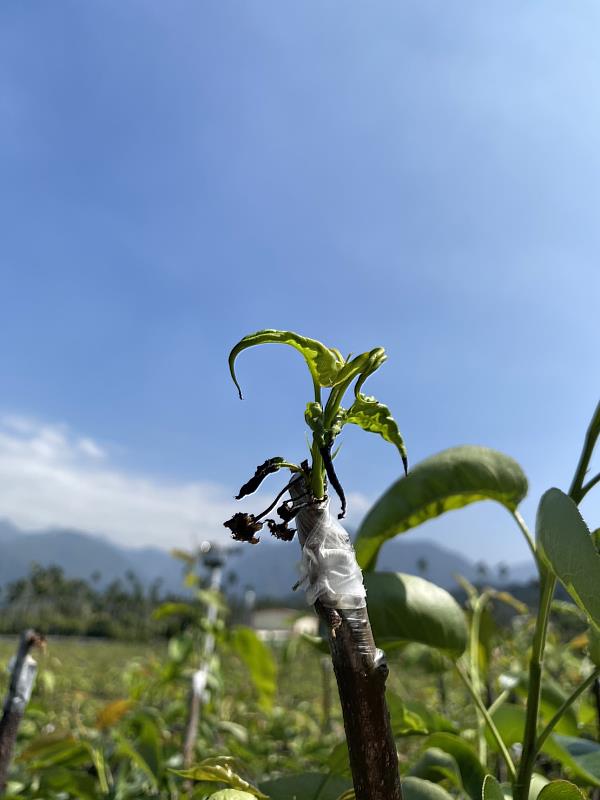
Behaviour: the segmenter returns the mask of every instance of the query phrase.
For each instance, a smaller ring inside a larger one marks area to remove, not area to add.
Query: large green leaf
[[[235,789],[225,789],[210,795],[209,800],[255,800],[255,796],[246,792]]]
[[[406,448],[397,424],[388,407],[374,398],[358,393],[353,404],[344,415],[344,421],[358,426],[366,431],[378,434],[397,448],[399,452],[406,470],[408,465]]]
[[[540,553],[545,563],[558,578],[581,609],[585,611],[595,625],[600,627],[600,557],[590,533],[574,502],[559,489],[552,488],[542,496],[538,509],[536,524],[536,536]]]
[[[433,782],[413,776],[408,776],[401,781],[402,785],[402,793],[404,800],[452,800],[452,796],[445,789]],[[355,792],[351,789],[338,797],[337,800],[355,800]],[[317,799],[320,800],[320,794]]]
[[[235,345],[229,356],[229,366],[231,375],[241,398],[242,394],[235,372],[235,362],[238,355],[244,350],[254,346],[270,343],[278,343],[290,345],[299,351],[303,356],[315,382],[322,387],[330,387],[336,384],[345,362],[339,351],[327,347],[319,341],[288,331],[265,329],[246,336]]]
[[[452,796],[444,789],[435,783],[416,777],[409,776],[402,779],[402,790],[403,800],[451,800]]]
[[[528,800],[537,800],[542,790],[549,782],[548,778],[547,778],[539,773],[534,772],[531,778],[529,791]]]
[[[41,774],[39,787],[36,793],[37,797],[63,797],[67,796],[74,797],[78,800],[97,800],[101,796],[98,791],[98,786],[95,777],[83,771],[64,767],[54,767],[46,770]],[[103,796],[108,794],[108,790],[102,792]],[[20,791],[17,796],[23,797]],[[11,795],[3,795],[3,797]]]
[[[458,789],[462,791],[462,780],[460,771],[454,756],[436,747],[432,747],[425,750],[409,771],[409,775],[427,780],[436,783],[446,780]]]
[[[73,767],[88,763],[92,761],[90,745],[73,737],[62,734],[52,734],[35,739],[20,755],[18,761],[27,762],[30,769],[34,771],[56,766],[66,766]]]
[[[351,772],[348,747],[347,744],[346,739],[344,739],[334,747],[327,761],[327,766],[332,774],[350,776]]]
[[[418,701],[405,701],[406,708],[414,714],[421,720],[426,727],[429,733],[441,732],[450,733],[458,733],[457,725],[450,720],[427,705]],[[390,696],[390,692],[386,692],[386,696]]]
[[[396,738],[401,737],[415,735],[426,735],[440,729],[435,727],[428,727],[420,714],[408,708],[406,704],[395,692],[388,690],[386,695],[393,733]]]
[[[352,781],[336,775],[317,773],[303,773],[267,781],[260,784],[261,790],[265,792],[271,800],[318,800],[336,800],[344,792],[352,788]]]
[[[513,796],[511,784],[500,784],[492,775],[487,775],[485,779],[482,794],[482,800],[511,800]],[[541,791],[549,782],[547,778],[537,773],[533,773],[530,783],[528,800],[537,800]]]
[[[527,480],[519,465],[512,458],[488,448],[472,446],[463,446],[445,450],[417,464],[408,475],[395,482],[372,507],[365,518],[358,532],[355,545],[358,560],[363,569],[373,569],[380,549],[385,541],[447,511],[459,508],[480,500],[495,500],[513,511],[527,493]]]
[[[408,641],[419,642],[457,656],[465,650],[467,641],[467,629],[463,611],[451,595],[440,587],[418,576],[387,572],[377,572],[365,574],[369,615],[375,639],[379,646],[388,649]]]
[[[232,630],[231,641],[234,649],[248,669],[251,678],[258,692],[260,705],[270,709],[276,689],[277,667],[272,653],[266,645],[259,639],[254,630],[243,626],[238,626]]]
[[[488,774],[485,778],[482,791],[482,800],[504,800],[504,794],[501,785],[494,776]]]
[[[585,797],[576,785],[564,780],[555,780],[545,785],[539,795],[539,800],[585,800]]]
[[[540,715],[543,722],[548,722],[563,705],[567,698],[567,694],[552,679],[549,675],[545,675],[542,681],[540,700]],[[574,706],[569,706],[563,713],[554,730],[557,733],[574,736],[578,736],[578,727],[577,716]],[[511,677],[519,678],[514,690],[525,702],[529,692],[529,675],[526,671],[517,675],[513,673]]]
[[[473,800],[480,800],[485,776],[485,771],[475,752],[465,740],[456,735],[445,733],[436,733],[428,738],[426,746],[438,748],[453,756],[459,768],[464,789]]]
[[[600,744],[594,741],[589,740],[576,737],[566,736],[555,734],[554,739],[556,745],[565,750],[577,765],[579,769],[592,776],[596,781],[592,781],[596,786],[600,785]],[[573,777],[584,777],[575,773]]]
[[[566,737],[555,734],[551,734],[544,743],[542,750],[548,757],[560,763],[568,774],[575,779],[589,785],[600,786],[600,746],[596,743],[574,737]],[[509,747],[517,743],[521,743],[525,724],[525,709],[521,706],[505,703],[494,713],[493,718],[497,728],[505,743]],[[497,750],[497,744],[487,729],[486,736],[490,749]]]
[[[487,775],[484,784],[482,794],[482,800],[511,800],[513,796],[511,785],[506,783],[500,784],[492,775]],[[548,779],[538,773],[533,773],[530,783],[528,800],[536,800],[544,786],[549,783]]]

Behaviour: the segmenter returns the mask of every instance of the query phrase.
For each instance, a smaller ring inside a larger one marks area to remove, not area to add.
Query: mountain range
[[[76,530],[48,529],[31,533],[22,531],[7,520],[0,520],[0,586],[27,574],[33,562],[45,566],[53,564],[61,566],[67,576],[91,579],[93,574],[100,586],[118,578],[123,579],[130,570],[146,585],[160,578],[163,591],[178,592],[182,590],[182,565],[166,551],[156,548],[127,548],[116,544],[103,537]],[[502,576],[489,570],[483,575],[480,567],[461,555],[432,542],[399,537],[384,545],[378,563],[378,569],[421,574],[433,582],[450,589],[456,588],[455,574],[459,574],[472,581],[483,581],[497,585],[529,582],[535,575],[533,564],[513,565]],[[256,546],[240,546],[225,567],[225,585],[237,591],[249,586],[254,588],[259,598],[285,598],[290,596],[292,587],[297,580],[298,544],[265,540]]]

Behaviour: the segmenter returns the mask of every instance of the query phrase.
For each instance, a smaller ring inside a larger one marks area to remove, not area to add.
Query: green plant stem
[[[540,563],[540,599],[530,661],[529,680],[525,727],[523,737],[523,749],[518,773],[513,788],[513,794],[514,800],[527,800],[534,763],[538,752],[536,748],[537,725],[541,692],[541,682],[544,650],[551,604],[556,581],[555,577]]]
[[[314,398],[315,402],[321,404],[321,389],[320,385],[318,381],[314,375],[312,375],[313,386],[314,392]]]
[[[536,744],[536,750],[539,752],[548,737],[564,713],[572,704],[594,681],[600,674],[600,667],[594,670],[572,693],[563,703],[538,737]]]
[[[503,690],[489,707],[488,712],[491,716],[503,705],[510,695],[510,690]]]
[[[598,473],[583,486],[581,490],[582,498],[597,484],[600,482],[600,473]]]
[[[591,486],[586,489],[583,484],[588,468],[590,459],[600,432],[600,401],[596,408],[586,434],[583,447],[573,480],[568,494],[577,505],[582,500],[585,493]]]
[[[477,693],[471,683],[466,673],[460,664],[456,661],[455,666],[460,677],[484,719],[505,761],[512,780],[514,780],[516,775],[515,767],[507,747],[502,738],[488,710],[485,706],[481,698]]]
[[[556,579],[540,560],[536,557],[540,578],[540,600],[530,662],[529,681],[525,728],[523,738],[523,749],[517,778],[513,786],[513,800],[527,800],[535,760],[538,753],[537,744],[537,726],[541,689],[543,658],[550,610]],[[582,450],[568,494],[577,505],[585,494],[584,481],[593,451],[600,432],[600,404],[599,402],[586,432]]]
[[[470,630],[470,645],[469,649],[470,661],[470,678],[473,689],[476,693],[481,699],[481,685],[479,665],[480,633],[481,617],[489,596],[488,592],[483,592],[473,603],[473,609]],[[477,711],[478,725],[478,748],[480,761],[485,764],[487,760],[487,748],[485,736],[485,720],[478,707]]]
[[[518,510],[513,510],[511,514],[517,523],[537,564],[538,560],[538,556],[533,538],[523,518]]]
[[[325,496],[325,474],[323,462],[316,437],[313,437],[312,450],[311,483],[311,491],[314,498],[321,499]]]

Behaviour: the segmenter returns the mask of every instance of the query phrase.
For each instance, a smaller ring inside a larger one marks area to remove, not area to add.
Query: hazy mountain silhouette
[[[93,573],[100,573],[102,586],[132,570],[146,586],[159,578],[165,591],[181,591],[182,565],[166,551],[156,548],[136,549],[121,547],[100,536],[91,535],[75,530],[50,529],[33,533],[24,533],[7,520],[0,520],[0,585],[25,575],[34,561],[44,566],[55,564],[61,566],[68,576],[90,579]],[[455,552],[428,541],[414,541],[404,536],[387,543],[382,550],[377,569],[419,574],[431,581],[450,589],[456,588],[455,574],[460,574],[472,581],[497,584],[526,583],[535,575],[533,565],[511,565],[503,576],[499,577],[497,570],[489,567],[484,575],[480,566]],[[297,564],[300,555],[297,541],[289,543],[271,541],[265,537],[261,545],[240,545],[237,555],[230,558],[225,569],[226,584],[238,592],[251,585],[259,597],[283,598],[289,596],[297,577]],[[236,578],[229,582],[232,573]]]

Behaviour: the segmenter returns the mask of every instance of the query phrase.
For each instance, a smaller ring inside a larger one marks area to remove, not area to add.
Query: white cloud
[[[222,523],[235,511],[235,503],[224,487],[206,482],[176,483],[122,470],[112,463],[106,450],[91,438],[77,436],[64,425],[49,425],[24,416],[0,416],[0,515],[27,530],[51,527],[70,527],[93,533],[100,533],[121,544],[129,546],[153,545],[190,547],[204,539],[225,541],[229,536]]]
[[[110,452],[90,437],[77,435],[65,425],[44,423],[25,416],[0,415],[0,518],[6,518],[27,531],[51,527],[75,528],[86,532],[100,534],[124,546],[193,547],[204,539],[228,541],[229,535],[222,522],[240,509],[232,498],[232,492],[217,484],[203,481],[179,483],[124,471],[111,462]],[[355,529],[371,503],[367,496],[351,491],[348,495],[348,514],[345,523]],[[253,496],[250,510],[256,511],[267,506],[272,496]],[[333,509],[337,514],[338,502],[334,499]]]

